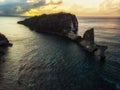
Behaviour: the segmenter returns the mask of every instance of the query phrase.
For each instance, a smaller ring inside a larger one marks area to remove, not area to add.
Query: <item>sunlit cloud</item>
[[[45,0],[46,4],[55,4],[62,3],[62,0]]]
[[[103,0],[64,0],[63,3],[63,4],[68,5],[78,5],[86,8],[90,8],[94,7],[94,8],[99,6],[100,2],[101,4]]]
[[[37,3],[41,0],[26,0],[27,3]]]
[[[16,12],[21,12],[22,11],[22,7],[21,6],[17,6],[16,8]]]
[[[115,15],[116,16],[120,16],[120,0],[105,0],[100,4],[99,9],[99,10],[102,14],[107,15],[113,15],[111,16]]]
[[[32,8],[33,8],[44,5],[45,4],[45,0],[4,0],[4,3],[1,3],[0,6],[0,15],[20,15],[20,14],[25,12],[31,9]]]
[[[44,13],[49,14],[50,13],[63,12],[67,12],[79,15],[84,15],[84,13],[87,14],[89,14],[89,11],[93,11],[92,12],[96,10],[97,9],[93,7],[96,7],[100,5],[98,4],[97,3],[97,2],[98,0],[96,1],[97,0],[92,0],[94,1],[90,3],[89,4],[88,0],[76,0],[77,1],[63,0],[64,1],[60,0],[46,0],[46,5],[31,9],[28,11],[22,14],[22,15],[26,15],[30,16],[35,15],[39,15]],[[93,4],[94,2],[95,6],[93,6]],[[98,2],[99,3],[101,2],[100,1]],[[86,1],[87,3],[84,2]],[[89,10],[90,9],[92,10]]]
[[[4,2],[4,0],[0,0],[0,2]]]
[[[0,2],[4,2],[2,3],[0,3],[0,15],[3,14],[8,14],[13,15],[11,14],[18,15],[24,15],[31,16],[44,14],[47,13],[45,14],[60,12],[68,12],[81,16],[107,16],[105,15],[110,16],[119,16],[120,14],[120,0],[0,0]]]

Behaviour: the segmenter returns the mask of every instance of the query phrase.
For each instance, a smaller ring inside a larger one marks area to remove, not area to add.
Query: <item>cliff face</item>
[[[50,14],[48,15],[44,14],[40,16],[31,17],[31,18],[23,20],[25,21],[20,21],[17,23],[22,24],[28,27],[32,30],[39,32],[52,33],[54,34],[55,32],[55,34],[66,35],[69,33],[77,34],[78,28],[78,22],[76,16],[69,13],[58,13],[54,14]]]
[[[12,46],[12,45],[9,41],[4,35],[0,33],[0,61],[1,63],[2,56],[5,54],[7,47]]]
[[[0,33],[0,47],[5,47],[12,46],[12,45],[9,41],[5,36],[6,35],[4,35]]]

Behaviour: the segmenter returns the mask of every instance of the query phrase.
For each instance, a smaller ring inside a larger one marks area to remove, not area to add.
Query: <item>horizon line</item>
[[[93,18],[91,17],[98,18],[120,18],[120,16],[113,16],[101,15],[88,15],[90,16],[84,15],[85,16],[81,15],[76,15],[76,17],[80,17],[87,18],[85,17],[89,18]],[[15,15],[0,15],[0,16],[4,16],[15,17],[28,17],[41,16],[41,15],[28,16]],[[71,14],[72,14],[72,13],[71,12]],[[75,14],[74,13],[74,15],[75,15]]]

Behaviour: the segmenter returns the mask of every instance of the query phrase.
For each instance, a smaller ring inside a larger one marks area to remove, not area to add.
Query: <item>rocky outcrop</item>
[[[8,42],[10,41],[5,37],[6,36],[0,33],[0,47],[5,47],[12,46],[12,43]]]
[[[104,55],[105,50],[109,47],[101,45],[99,45],[95,44],[94,37],[94,28],[92,28],[88,30],[84,33],[83,37],[77,36],[77,39],[76,37],[75,41],[86,50],[89,52],[93,53],[97,53],[95,52],[99,53],[96,55],[100,56],[100,58],[99,56],[100,60],[104,60],[105,58],[105,53]]]
[[[79,39],[77,38],[77,40],[76,40],[78,44],[79,44],[90,52],[93,52],[95,49],[96,46],[95,46],[95,42],[94,42],[94,29],[92,28],[86,31],[83,36],[83,37],[79,37]],[[80,40],[79,40],[80,39]]]
[[[48,15],[44,14],[40,16],[37,16],[26,19],[24,21],[20,21],[17,23],[22,24],[28,27],[32,30],[39,32],[41,32],[53,34],[57,34],[65,36],[68,36],[69,33],[76,34],[77,34],[78,28],[78,22],[76,16],[69,13],[58,13],[54,14],[50,14]]]
[[[0,32],[0,62],[2,58],[2,57],[5,53],[6,51],[9,46],[12,46],[12,42],[11,44],[8,39],[2,34]]]
[[[99,55],[101,58],[101,59],[105,58],[104,52],[107,48],[106,46],[96,45],[94,41],[94,29],[92,28],[88,30],[85,32],[83,37],[82,37],[77,34],[78,28],[78,22],[76,16],[72,14],[68,13],[58,13],[54,14],[50,14],[48,15],[44,14],[40,16],[37,16],[26,19],[24,21],[20,21],[17,23],[22,24],[28,27],[32,30],[39,32],[42,32],[47,33],[60,35],[65,36],[75,41],[86,50],[89,52],[93,53],[97,51],[99,51]]]

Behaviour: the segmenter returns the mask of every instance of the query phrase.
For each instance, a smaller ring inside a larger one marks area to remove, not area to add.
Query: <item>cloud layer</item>
[[[0,15],[18,15],[29,10],[29,9],[44,5],[45,4],[45,0],[0,0]]]
[[[99,9],[99,11],[104,14],[107,15],[113,15],[120,16],[120,0],[105,0],[100,4]]]
[[[98,15],[101,16],[107,15],[108,16],[119,16],[120,14],[120,0],[0,0],[0,15],[26,15],[30,16],[43,14],[43,13],[47,13],[62,12],[62,11],[64,12],[68,12],[76,14],[76,15],[89,16],[89,15],[92,16]]]

